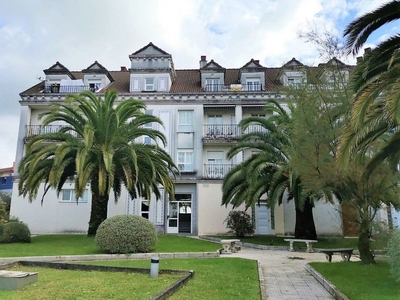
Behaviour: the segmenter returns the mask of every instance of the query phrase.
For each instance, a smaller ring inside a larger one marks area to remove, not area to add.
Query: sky
[[[20,112],[20,93],[44,79],[43,71],[58,61],[71,71],[78,71],[86,68],[96,60],[110,71],[119,70],[121,66],[130,67],[129,55],[151,42],[171,54],[176,69],[198,69],[201,55],[206,55],[208,62],[212,59],[225,68],[240,68],[252,58],[259,61],[264,67],[279,67],[294,57],[305,65],[317,65],[323,61],[319,55],[316,46],[298,37],[298,31],[307,32],[311,27],[341,37],[346,26],[354,19],[381,6],[389,0],[201,0],[62,0],[15,0],[2,2],[0,12],[0,168],[11,167],[15,159]],[[373,47],[382,40],[399,31],[394,22],[370,38],[365,47]],[[355,58],[351,56],[342,59],[344,63],[355,64]]]

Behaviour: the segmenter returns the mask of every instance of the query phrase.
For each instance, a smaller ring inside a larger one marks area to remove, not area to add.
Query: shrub
[[[27,225],[22,222],[7,222],[9,223],[2,224],[0,230],[0,242],[5,243],[14,243],[18,242],[29,243],[31,242],[31,234],[29,229]]]
[[[110,253],[141,253],[148,252],[153,249],[157,241],[157,235],[155,226],[149,221],[141,216],[133,215],[116,215],[118,216],[110,217],[101,223],[97,231],[95,238],[95,243],[97,247]]]
[[[253,234],[254,232],[253,226],[252,224],[251,217],[244,211],[232,211],[228,214],[228,217],[223,221],[227,223],[227,228],[231,229],[231,233],[232,232],[238,237],[243,237],[247,234]]]
[[[400,230],[395,230],[392,236],[389,240],[387,247],[387,253],[389,260],[391,276],[395,278],[397,282],[400,282]]]

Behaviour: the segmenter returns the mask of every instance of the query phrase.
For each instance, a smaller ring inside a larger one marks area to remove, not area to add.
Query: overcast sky
[[[121,66],[129,67],[129,55],[151,42],[172,55],[176,69],[189,69],[198,68],[200,55],[206,55],[208,60],[213,59],[225,68],[240,68],[252,58],[258,59],[264,67],[279,67],[293,57],[308,65],[316,65],[323,61],[319,58],[315,46],[301,40],[297,34],[299,30],[306,31],[312,23],[321,30],[325,29],[340,36],[347,24],[355,18],[380,6],[388,0],[214,0],[210,1],[204,0],[145,0],[62,0],[14,0],[1,3],[0,17],[0,168],[10,167],[15,159],[16,145],[20,114],[19,93],[37,83],[44,75],[43,70],[48,68],[58,61],[72,71],[84,70],[96,60],[109,70],[119,70]],[[368,46],[374,46],[379,40],[398,31],[393,24],[369,41]],[[354,63],[354,57],[349,57],[343,62]]]

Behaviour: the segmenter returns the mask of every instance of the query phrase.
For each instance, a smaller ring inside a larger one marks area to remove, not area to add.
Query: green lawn
[[[160,259],[160,269],[170,269],[191,270],[195,270],[195,276],[176,294],[169,299],[205,299],[220,300],[243,299],[250,300],[255,299],[260,300],[257,261],[235,258],[205,258],[203,259]],[[144,268],[149,268],[149,260],[133,260],[123,261],[119,260],[117,261],[109,261],[89,262],[89,264],[120,266],[128,266]]]
[[[0,299],[10,300],[15,299],[77,299],[81,300],[92,299],[150,299],[183,275],[169,275],[163,274],[156,278],[151,278],[145,274],[92,271],[80,271],[49,269],[38,267],[17,266],[12,270],[31,271],[39,271],[39,279],[37,283],[26,286],[16,291],[0,291]],[[235,258],[205,258],[203,259],[160,259],[160,270],[165,269],[194,270],[196,275],[180,290],[169,299],[177,299],[228,300],[233,299],[254,300],[260,300],[257,261]],[[119,260],[112,261],[84,262],[88,264],[131,267],[150,268],[150,260]]]
[[[0,299],[5,300],[14,300],[27,299],[31,300],[76,299],[82,300],[87,299],[149,299],[160,292],[182,276],[177,274],[173,275],[162,274],[157,278],[151,278],[145,274],[117,272],[59,270],[55,269],[36,267],[16,266],[13,270],[38,272],[38,282],[24,287],[15,291],[0,291]]]
[[[88,237],[85,235],[69,235],[45,235],[32,237],[32,243],[22,243],[0,244],[0,257],[40,256],[49,255],[74,255],[97,254],[103,253],[95,246],[94,237]],[[158,241],[153,252],[161,253],[164,252],[213,252],[222,247],[218,244],[183,236],[171,235],[158,235]]]
[[[310,265],[320,273],[348,297],[352,300],[396,300],[400,299],[400,291],[399,284],[392,278],[390,276],[389,266],[387,262],[382,261],[378,261],[376,265],[363,265],[359,262],[317,263],[310,263]]]
[[[329,248],[358,248],[357,244],[358,240],[357,238],[328,237],[319,237],[318,242],[313,245],[314,248],[328,249]],[[289,243],[283,240],[289,237],[275,236],[254,235],[240,238],[241,242],[251,243],[256,244],[262,245],[277,246],[288,246]],[[371,243],[373,249],[385,249],[386,245],[387,245],[388,237],[384,236],[386,237],[379,238],[374,242]],[[237,238],[233,236],[212,236],[223,239],[228,238]],[[295,243],[294,247],[305,247],[305,244]]]

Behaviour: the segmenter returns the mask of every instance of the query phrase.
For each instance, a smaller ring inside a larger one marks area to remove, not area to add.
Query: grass
[[[93,237],[88,237],[85,235],[45,235],[32,237],[32,243],[23,243],[1,244],[0,249],[0,257],[12,257],[35,256],[68,255],[74,255],[99,254],[103,253],[100,249],[96,248]],[[153,252],[161,253],[168,252],[213,252],[222,247],[218,244],[183,236],[171,235],[158,235],[158,241]]]
[[[160,292],[183,275],[175,275],[163,274],[156,278],[150,278],[147,274],[92,271],[91,272],[83,271],[61,270],[36,267],[17,266],[11,269],[17,271],[38,272],[38,282],[24,287],[15,291],[0,291],[0,299],[4,300],[31,299],[29,300],[64,299],[77,299],[81,300],[88,299],[149,299]]]
[[[318,237],[318,243],[314,244],[313,248],[329,249],[330,248],[352,248],[357,249],[358,238],[327,237]],[[288,246],[288,242],[283,240],[289,237],[277,236],[253,235],[255,236],[248,236],[240,238],[241,242],[257,244],[261,245],[282,246]],[[376,238],[376,241],[371,243],[373,249],[385,249],[386,247],[389,236]],[[222,239],[229,238],[236,238],[232,236],[213,236]],[[303,244],[295,243],[295,247],[306,247]]]
[[[205,299],[216,299],[220,300],[241,299],[260,299],[257,265],[256,261],[237,258],[205,258],[203,259],[168,259],[160,260],[160,269],[170,269],[191,270],[195,270],[195,276],[177,293],[168,299]],[[149,268],[149,260],[135,260],[119,261],[112,261],[90,262],[90,264],[120,266],[129,266],[134,267]]]
[[[400,299],[400,290],[396,281],[390,277],[390,272],[388,263],[383,261],[378,261],[376,265],[363,265],[359,262],[321,263],[310,263],[310,265],[320,273],[348,297],[353,300],[396,300]]]
[[[59,270],[36,267],[18,266],[12,270],[31,271],[39,271],[39,279],[37,283],[26,286],[16,291],[0,291],[0,300],[21,299],[77,299],[81,300],[90,299],[149,299],[159,293],[182,275],[169,275],[163,274],[156,278],[150,278],[147,274],[116,273],[112,272]],[[217,299],[221,300],[240,299],[260,299],[257,265],[256,261],[237,258],[206,258],[202,259],[168,259],[160,260],[160,270],[165,269],[195,270],[195,276],[180,290],[169,299]],[[85,262],[89,264],[131,267],[150,268],[150,260],[119,260],[111,261]]]

